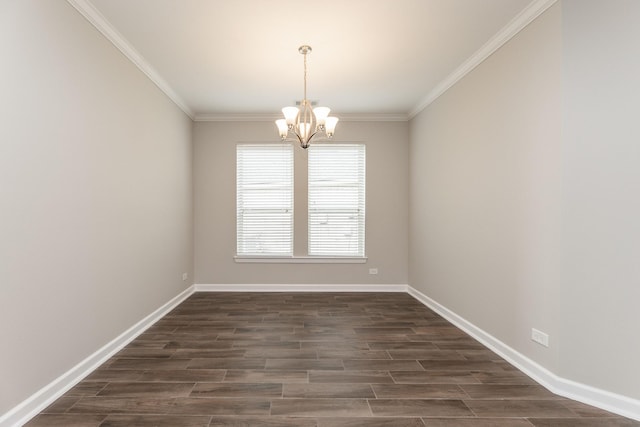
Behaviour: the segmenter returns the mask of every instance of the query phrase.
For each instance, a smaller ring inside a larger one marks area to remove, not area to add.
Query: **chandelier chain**
[[[307,53],[305,50],[304,55],[304,92],[303,103],[306,104],[307,102]]]

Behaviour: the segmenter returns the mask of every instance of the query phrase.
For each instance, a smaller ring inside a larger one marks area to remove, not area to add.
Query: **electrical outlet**
[[[183,273],[182,276],[182,280],[185,281],[188,279],[188,273]]]
[[[377,275],[378,273],[378,269],[376,268],[370,268],[369,270],[369,274],[372,275]]]
[[[546,347],[549,347],[549,335],[534,328],[532,328],[531,333],[531,338],[533,341]]]

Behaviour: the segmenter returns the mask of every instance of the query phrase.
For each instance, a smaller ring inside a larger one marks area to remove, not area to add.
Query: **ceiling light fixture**
[[[336,125],[339,119],[335,117],[328,116],[330,109],[326,107],[317,107],[312,109],[312,104],[307,98],[307,55],[313,50],[307,44],[299,47],[298,51],[304,56],[304,97],[300,104],[300,109],[296,107],[286,107],[281,110],[286,118],[275,121],[281,138],[284,142],[292,133],[295,136],[303,149],[308,149],[312,139],[319,133],[324,133],[329,140],[333,136]]]

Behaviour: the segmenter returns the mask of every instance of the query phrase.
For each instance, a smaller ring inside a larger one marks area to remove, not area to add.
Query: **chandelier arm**
[[[296,131],[291,132],[293,133],[298,140],[298,141],[300,145],[303,149],[307,149],[309,147],[312,140],[318,132],[319,131],[316,131],[309,136],[306,141],[302,138],[302,136]]]
[[[318,132],[319,131],[316,131],[308,137],[308,142],[310,143],[313,138]]]

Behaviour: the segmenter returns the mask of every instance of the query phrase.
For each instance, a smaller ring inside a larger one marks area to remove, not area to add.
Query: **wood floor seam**
[[[487,348],[406,293],[324,293],[196,292],[167,314],[29,422],[27,427],[50,426],[115,427],[119,426],[198,427],[417,427],[640,427],[640,423],[551,393]]]

